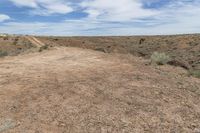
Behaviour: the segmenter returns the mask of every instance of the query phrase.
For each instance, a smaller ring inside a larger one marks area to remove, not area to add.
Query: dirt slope
[[[156,66],[147,65],[149,61],[138,57],[134,57],[130,55],[108,54],[91,50],[72,48],[57,47],[52,50],[45,51],[41,53],[33,53],[16,57],[7,57],[0,60],[0,132],[11,133],[61,133],[65,132],[98,133],[114,132],[118,133],[127,132],[148,132],[157,133],[174,132],[178,133],[189,132],[198,132],[200,129],[200,80],[187,76],[187,72],[181,68],[169,66],[156,67]]]
[[[39,47],[41,47],[45,45],[45,44],[35,37],[33,36],[25,36],[26,39],[31,42],[34,46]]]

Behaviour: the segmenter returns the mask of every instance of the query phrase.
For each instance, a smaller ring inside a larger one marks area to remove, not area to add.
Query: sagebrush
[[[164,65],[167,64],[170,60],[171,62],[171,60],[170,56],[164,53],[154,52],[151,57],[151,62],[159,65]]]
[[[9,54],[5,51],[1,51],[0,49],[0,57],[3,57],[8,55]]]
[[[200,70],[193,70],[189,71],[189,74],[197,78],[200,78]]]

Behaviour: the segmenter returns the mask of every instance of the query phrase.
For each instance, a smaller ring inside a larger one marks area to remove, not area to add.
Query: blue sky
[[[146,35],[169,34],[177,34],[200,33],[200,0],[0,0],[0,33],[21,34],[48,35],[82,36],[87,35]]]

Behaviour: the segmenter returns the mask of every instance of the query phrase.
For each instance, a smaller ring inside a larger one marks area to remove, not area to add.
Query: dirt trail
[[[31,43],[37,47],[41,47],[46,45],[35,37],[33,36],[25,36],[25,38],[31,42]]]
[[[117,133],[128,132],[135,132],[139,133],[150,132],[154,133],[181,132],[192,132],[199,131],[200,127],[200,80],[187,76],[186,71],[178,67],[166,66],[159,67],[147,65],[148,60],[128,55],[112,54],[105,54],[100,52],[75,48],[68,48],[60,47],[52,50],[48,50],[41,53],[33,53],[25,55],[21,55],[16,57],[7,57],[0,60],[0,132],[11,133],[32,133],[36,132],[41,133],[61,133],[65,132],[82,133],[92,133],[97,132],[102,133],[113,132]]]

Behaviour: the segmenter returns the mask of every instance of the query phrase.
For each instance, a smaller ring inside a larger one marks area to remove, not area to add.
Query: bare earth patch
[[[150,132],[154,133],[167,132],[192,132],[199,131],[200,127],[200,80],[192,77],[188,77],[187,73],[184,69],[167,65],[158,67],[158,66],[145,65],[149,61],[138,57],[134,57],[130,55],[112,54],[107,54],[95,51],[76,48],[57,47],[52,50],[48,50],[41,53],[33,53],[12,57],[7,57],[0,59],[0,132],[23,133],[60,133],[67,132],[80,133],[117,132],[121,133],[130,132]]]

